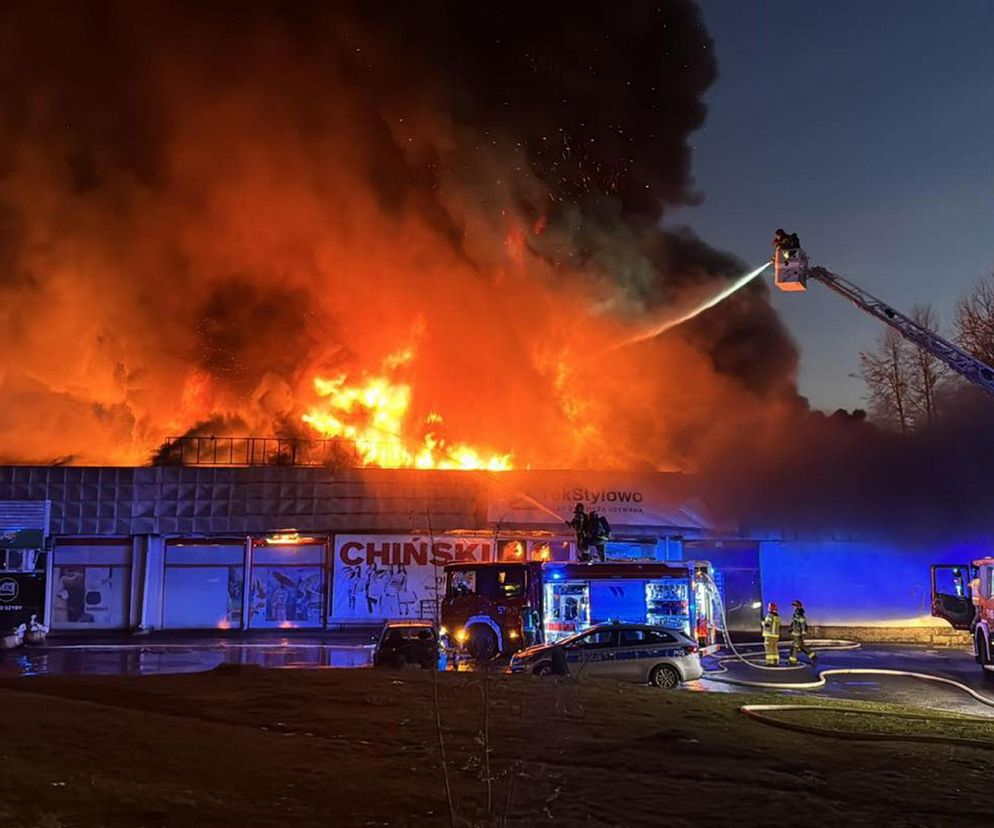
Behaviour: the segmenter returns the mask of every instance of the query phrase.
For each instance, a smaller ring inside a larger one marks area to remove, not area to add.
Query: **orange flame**
[[[412,394],[411,386],[384,376],[366,376],[357,382],[350,382],[347,373],[332,377],[313,377],[314,392],[323,400],[307,411],[301,419],[323,437],[343,439],[353,443],[363,465],[390,468],[449,469],[503,471],[512,469],[512,455],[488,452],[463,443],[451,443],[438,432],[444,421],[440,413],[432,411],[421,419],[418,437],[408,435]],[[387,357],[383,364],[387,372],[413,360],[413,349],[409,348]]]

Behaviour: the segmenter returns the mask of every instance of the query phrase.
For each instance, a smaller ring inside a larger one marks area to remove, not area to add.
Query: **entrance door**
[[[974,620],[976,611],[972,598],[970,584],[972,569],[969,564],[947,565],[949,564],[931,566],[931,580],[932,596],[931,615],[947,620],[956,630],[969,630]]]

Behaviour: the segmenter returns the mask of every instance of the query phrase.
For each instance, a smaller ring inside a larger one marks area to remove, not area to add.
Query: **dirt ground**
[[[450,824],[436,733],[432,674],[414,670],[392,673],[369,669],[302,671],[233,667],[197,674],[148,677],[59,677],[6,680],[0,686],[0,826],[411,826]],[[494,674],[486,681],[488,705],[483,705],[483,674],[436,674],[455,819],[458,825],[945,825],[990,812],[990,765],[994,751],[935,744],[845,741],[784,731],[745,718],[737,709],[747,701],[781,701],[785,698],[666,691],[592,680],[584,683]],[[489,787],[484,762],[484,742],[489,739]]]

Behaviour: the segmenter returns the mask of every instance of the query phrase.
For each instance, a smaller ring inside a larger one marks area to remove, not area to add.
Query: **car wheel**
[[[489,627],[481,625],[477,625],[471,628],[467,649],[472,658],[478,661],[488,661],[494,658],[497,653],[497,637]]]
[[[664,664],[662,665],[657,665],[652,671],[649,678],[649,683],[653,686],[665,689],[673,689],[679,686],[680,682],[680,676],[676,668],[669,665]]]
[[[552,666],[549,662],[544,662],[535,667],[533,671],[533,675],[540,676],[547,676],[552,674]]]

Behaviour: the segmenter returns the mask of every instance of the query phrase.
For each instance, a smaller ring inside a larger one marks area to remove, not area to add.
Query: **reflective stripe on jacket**
[[[764,636],[779,637],[781,624],[781,620],[779,615],[775,613],[768,613],[762,623],[762,631]]]

